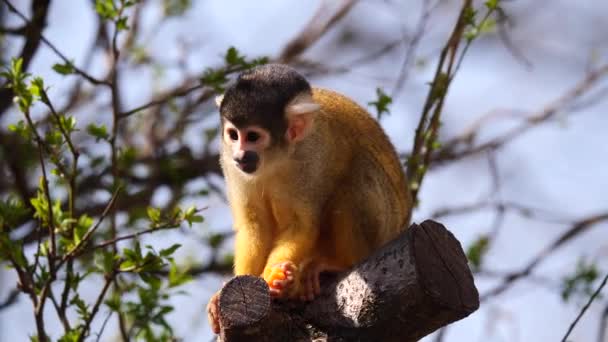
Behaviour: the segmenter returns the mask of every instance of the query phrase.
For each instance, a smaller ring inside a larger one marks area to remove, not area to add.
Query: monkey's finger
[[[294,263],[290,261],[286,261],[279,264],[279,266],[283,272],[288,273],[286,272],[291,272],[291,273],[295,272],[297,268],[296,267]]]

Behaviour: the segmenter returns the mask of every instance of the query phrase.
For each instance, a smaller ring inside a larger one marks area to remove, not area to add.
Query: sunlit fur
[[[235,274],[263,275],[275,264],[290,260],[302,270],[309,263],[323,263],[344,269],[350,267],[402,231],[408,223],[411,207],[411,198],[402,166],[394,149],[379,125],[365,110],[343,95],[328,90],[313,89],[312,98],[303,96],[301,102],[289,103],[306,109],[291,112],[294,118],[306,114],[304,126],[294,131],[296,140],[282,144],[270,138],[269,144],[256,146],[260,159],[258,168],[253,174],[246,174],[236,167],[231,156],[234,151],[234,142],[227,140],[224,133],[221,160],[236,231],[235,262]],[[287,295],[291,297],[299,296],[304,290],[300,284],[301,272]],[[231,122],[224,120],[224,131]]]

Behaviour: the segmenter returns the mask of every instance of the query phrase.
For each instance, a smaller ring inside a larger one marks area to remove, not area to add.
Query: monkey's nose
[[[247,173],[252,173],[256,170],[259,161],[259,157],[257,153],[253,151],[245,151],[240,157],[236,156],[233,158],[236,162],[239,168],[243,171]]]

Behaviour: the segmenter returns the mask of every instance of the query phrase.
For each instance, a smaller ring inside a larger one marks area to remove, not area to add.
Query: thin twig
[[[117,242],[125,240],[133,239],[142,235],[148,234],[153,232],[162,230],[168,228],[150,228],[145,230],[121,236],[108,240],[102,242],[91,247],[85,251],[82,251],[76,255],[78,256],[84,254],[82,253],[87,253],[97,249],[103,248],[111,245],[115,245]]]
[[[414,55],[420,41],[423,36],[430,16],[432,12],[440,3],[440,1],[436,1],[432,6],[430,4],[431,0],[425,0],[423,4],[422,12],[419,20],[417,24],[415,32],[406,49],[407,49],[406,54],[403,60],[397,81],[391,95],[394,99],[400,93],[407,79]]]
[[[281,53],[278,60],[283,63],[288,63],[317,41],[321,37],[336,23],[347,14],[352,7],[357,3],[357,0],[342,0],[335,11],[328,16],[328,7],[337,5],[332,1],[325,0],[321,4],[317,11],[302,31],[292,40],[288,43]]]
[[[114,193],[110,200],[107,204],[104,210],[100,216],[96,224],[92,228],[88,230],[82,238],[79,244],[78,244],[68,253],[64,256],[58,265],[59,267],[68,260],[74,258],[82,247],[86,244],[101,224],[106,216],[107,216],[112,208],[113,208],[118,196],[121,189],[119,187]]]
[[[483,301],[501,294],[509,288],[516,281],[531,274],[534,268],[537,266],[551,254],[567,242],[586,231],[593,226],[604,221],[608,221],[608,213],[602,213],[604,214],[595,215],[578,221],[569,229],[565,232],[556,240],[542,251],[528,263],[528,265],[519,271],[509,274],[501,284],[486,293],[480,297],[480,301]]]
[[[51,275],[55,275],[55,266],[54,259],[56,255],[55,223],[53,212],[53,205],[50,193],[43,154],[44,147],[48,148],[38,133],[36,128],[30,116],[29,110],[25,110],[24,114],[30,128],[33,133],[39,149],[39,161],[42,172],[42,180],[43,190],[47,203],[48,226],[51,245],[48,255],[49,269]]]
[[[437,136],[444,102],[447,95],[450,84],[457,71],[452,72],[463,34],[467,23],[464,18],[466,12],[472,5],[472,0],[465,0],[461,8],[457,21],[451,34],[441,51],[431,86],[424,104],[419,122],[415,132],[414,142],[411,156],[408,161],[407,172],[408,178],[410,182],[410,189],[414,202],[416,202],[418,193],[427,169],[430,164],[433,146]]]
[[[203,88],[205,86],[202,84],[196,84],[198,85],[191,86],[184,88],[179,88],[162,95],[156,99],[151,101],[147,103],[126,111],[119,114],[118,117],[120,118],[124,118],[132,115],[146,109],[163,104],[176,97],[182,97],[187,95],[191,93],[196,90]]]
[[[74,71],[86,79],[91,83],[97,85],[104,85],[109,86],[110,84],[106,81],[97,79],[76,66],[60,51],[42,34],[40,36],[40,40],[46,44],[49,48],[67,64],[71,65]],[[24,21],[30,26],[31,21],[14,6],[7,0],[2,0],[2,2],[6,4],[10,11],[16,14]]]
[[[475,155],[488,150],[495,150],[501,147],[507,143],[524,134],[534,127],[548,121],[559,113],[567,106],[579,98],[594,86],[608,74],[608,63],[589,73],[571,89],[547,105],[540,111],[528,117],[525,122],[515,127],[511,130],[480,145],[458,150],[460,146],[465,145],[470,146],[473,142],[474,133],[468,129],[466,134],[457,137],[443,144],[445,146],[434,153],[433,159],[436,161],[446,161],[460,159],[468,156]]]
[[[600,327],[598,333],[598,342],[605,342],[606,333],[606,329],[608,322],[608,304],[604,309],[602,315],[600,323]]]
[[[15,303],[16,303],[19,293],[22,292],[17,289],[13,289],[9,294],[6,299],[2,302],[0,302],[0,310],[2,310],[10,306]]]
[[[608,281],[608,272],[605,277],[603,279],[600,285],[596,290],[591,296],[588,301],[579,313],[574,321],[570,324],[569,328],[564,336],[561,341],[566,342],[567,338],[589,307],[601,291]]]
[[[71,329],[68,318],[67,317],[65,308],[62,308],[56,299],[54,293],[51,288],[48,293],[52,303],[58,316],[59,316],[61,322],[64,328],[64,332],[66,333],[70,331]]]
[[[88,334],[90,327],[91,322],[96,315],[102,302],[103,302],[106,293],[110,286],[114,281],[116,275],[115,271],[109,275],[106,276],[106,281],[102,289],[102,290],[98,296],[90,314],[87,318],[85,322],[80,335],[79,334],[78,342],[82,342]]]

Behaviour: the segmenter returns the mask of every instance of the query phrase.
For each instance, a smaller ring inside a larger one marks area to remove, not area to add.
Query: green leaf
[[[27,267],[28,263],[23,252],[23,247],[22,243],[14,241],[10,238],[8,233],[0,233],[0,260],[11,260],[16,263],[19,267],[23,268]]]
[[[490,10],[494,10],[498,9],[499,1],[500,0],[488,0],[483,4]]]
[[[225,60],[228,65],[235,66],[244,65],[246,64],[244,56],[240,55],[238,51],[235,47],[231,46],[227,51],[225,56]]]
[[[186,11],[190,9],[192,5],[190,0],[163,0],[163,11],[165,16],[179,16],[183,15]]]
[[[6,229],[7,231],[18,226],[31,214],[29,209],[25,205],[22,201],[15,197],[9,196],[6,200],[0,200],[0,232]]]
[[[70,301],[70,305],[75,305],[76,307],[76,311],[79,316],[83,321],[87,319],[89,316],[88,305],[82,300],[78,294],[75,294]]]
[[[50,145],[54,145],[58,146],[62,144],[63,142],[63,137],[60,131],[47,131],[45,135],[45,141]]]
[[[483,261],[483,258],[487,252],[489,248],[489,243],[490,241],[488,235],[482,235],[468,248],[467,253],[467,257],[472,267],[473,271],[478,271]]]
[[[9,124],[8,127],[9,131],[13,132],[20,135],[23,138],[27,140],[31,140],[32,134],[32,132],[29,126],[27,126],[23,120],[21,120],[16,124]]]
[[[109,274],[113,271],[114,267],[115,257],[113,253],[109,251],[102,251],[94,253],[94,262],[97,267],[97,269],[105,274]]]
[[[496,25],[497,25],[496,21],[492,18],[487,18],[487,19],[481,22],[479,26],[479,30],[480,34],[491,33],[496,31]]]
[[[75,245],[78,245],[82,240],[82,239],[92,225],[93,223],[93,219],[84,213],[78,220],[75,228],[73,234],[74,235],[73,240]]]
[[[79,340],[80,334],[80,330],[78,329],[72,329],[67,332],[61,337],[59,338],[58,342],[76,342]]]
[[[377,96],[377,100],[367,103],[371,106],[375,107],[377,114],[377,118],[380,119],[383,113],[390,113],[389,106],[392,102],[392,98],[385,93],[381,88],[377,88],[376,91]]]
[[[62,75],[67,75],[76,73],[75,72],[74,66],[71,62],[67,62],[63,64],[61,64],[57,63],[52,66],[52,69],[56,72]]]
[[[471,26],[475,26],[475,23],[477,12],[473,7],[469,6],[467,7],[466,7],[463,13],[463,19],[467,25]]]
[[[580,294],[586,297],[590,296],[594,291],[595,287],[593,285],[599,276],[599,271],[595,262],[587,262],[584,258],[580,258],[577,264],[575,271],[570,275],[563,278],[562,283],[562,289],[561,294],[562,298],[566,303],[574,294]]]
[[[110,136],[105,125],[97,125],[93,123],[92,123],[88,125],[87,124],[86,129],[87,133],[96,138],[96,142],[99,142],[99,140],[108,140]]]
[[[215,92],[220,93],[224,92],[224,87],[228,80],[225,71],[220,69],[216,70],[217,69],[208,68],[204,73],[202,79],[201,77],[201,82],[206,85],[214,89]]]
[[[128,22],[127,24],[128,17],[120,17],[116,22],[116,29],[119,31],[121,31],[129,29]]]
[[[90,217],[86,214],[84,214],[80,216],[77,223],[78,226],[88,230],[92,225],[93,223],[93,218]]]
[[[122,272],[127,272],[134,271],[137,265],[136,261],[132,260],[124,260],[119,266],[119,270]]]
[[[184,214],[184,218],[188,223],[190,227],[191,227],[193,223],[199,223],[204,221],[204,220],[203,216],[195,214],[199,211],[194,207],[189,207]]]
[[[119,149],[119,155],[118,160],[120,168],[127,169],[128,169],[132,166],[136,159],[137,153],[136,155],[136,150],[132,147],[125,147]]]
[[[102,18],[107,19],[113,19],[117,17],[118,15],[118,10],[115,6],[113,0],[96,0],[95,3],[95,9],[96,11]]]
[[[264,56],[265,57],[261,57],[253,59],[248,65],[248,67],[252,67],[260,65],[268,64],[270,59],[269,58]]]
[[[152,289],[157,290],[161,288],[162,283],[160,279],[158,277],[151,274],[145,273],[140,273],[140,278],[146,283],[151,286]]]
[[[160,223],[161,213],[160,209],[152,207],[148,207],[147,210],[147,215],[151,222],[156,223]]]
[[[120,311],[121,299],[120,295],[116,292],[113,292],[105,301],[104,303],[108,306],[109,309],[113,311],[118,312]]]
[[[173,262],[171,262],[171,266],[170,267],[168,280],[169,280],[168,286],[171,288],[179,286],[193,279],[192,278],[187,272],[182,272],[178,269],[177,265]]]
[[[181,244],[174,244],[170,247],[165,249],[160,250],[159,255],[162,257],[166,257],[164,258],[171,256],[177,249],[181,247]]]
[[[215,249],[219,248],[221,244],[225,241],[225,235],[221,234],[211,234],[207,239],[208,243],[211,248]]]
[[[43,79],[39,77],[35,77],[31,82],[30,85],[29,90],[31,94],[37,98],[41,97],[44,91],[44,84]]]
[[[63,129],[69,133],[75,131],[76,124],[76,120],[74,116],[59,115],[59,124]]]

